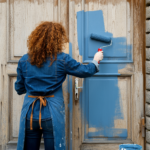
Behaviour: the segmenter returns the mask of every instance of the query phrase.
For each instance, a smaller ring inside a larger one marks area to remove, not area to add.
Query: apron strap
[[[41,117],[42,119],[41,114],[41,110],[42,106],[46,106],[47,102],[46,104],[46,100],[45,97],[54,97],[54,95],[46,96],[36,96],[28,95],[28,97],[35,98],[36,98],[32,104],[32,109],[30,119],[30,130],[33,130],[32,126],[33,118],[33,110],[35,102],[39,99],[40,101],[40,106],[39,117],[39,121],[40,129],[42,129],[41,124]]]

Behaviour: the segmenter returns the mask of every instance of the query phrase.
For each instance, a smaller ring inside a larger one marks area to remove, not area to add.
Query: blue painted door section
[[[78,43],[80,55],[82,55],[83,63],[89,63],[93,59],[94,55],[97,51],[98,48],[102,46],[109,45],[109,43],[105,43],[100,41],[92,40],[90,37],[91,33],[93,33],[106,36],[110,36],[112,40],[112,45],[103,49],[104,55],[104,59],[100,63],[99,67],[100,71],[92,77],[84,79],[82,93],[80,99],[80,103],[82,112],[82,116],[83,142],[90,143],[94,142],[101,143],[110,143],[112,142],[121,143],[124,141],[129,141],[128,137],[129,129],[127,125],[123,126],[118,126],[119,122],[122,122],[126,116],[123,110],[124,106],[121,99],[122,97],[119,85],[119,80],[121,76],[117,71],[124,68],[129,64],[133,64],[132,55],[132,45],[127,45],[127,41],[126,37],[114,37],[113,34],[105,31],[104,19],[103,12],[100,10],[97,11],[86,11],[88,12],[81,11],[77,13],[77,25]],[[127,119],[123,122],[127,124]]]

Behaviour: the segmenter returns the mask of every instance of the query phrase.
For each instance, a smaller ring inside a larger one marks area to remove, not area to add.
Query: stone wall
[[[146,107],[145,105],[146,113],[146,150],[150,150],[150,0],[146,0]]]

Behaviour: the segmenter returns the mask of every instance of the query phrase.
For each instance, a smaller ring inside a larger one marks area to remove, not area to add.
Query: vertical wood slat
[[[3,101],[5,100],[4,97],[4,88],[5,80],[4,82],[5,77],[4,79],[5,72],[6,56],[6,30],[7,16],[6,18],[7,14],[7,5],[6,1],[2,1],[1,3],[0,1],[0,34],[1,32],[0,37],[0,56],[4,56],[0,58],[0,149],[2,146],[2,150],[4,148],[4,144],[8,139],[7,132],[8,134],[7,129],[8,123],[7,118],[6,120],[3,116],[5,113],[6,111],[6,115],[7,114],[6,110],[7,106],[5,102]],[[6,133],[5,135],[3,134]],[[5,123],[2,123],[3,122]]]
[[[141,132],[139,132],[141,129],[140,124],[141,120],[141,116],[142,118],[144,114],[144,106],[143,87],[143,63],[145,64],[145,62],[143,62],[143,51],[145,50],[145,40],[144,42],[145,30],[144,32],[145,24],[144,26],[145,19],[144,14],[145,16],[144,8],[145,10],[145,2],[142,0],[133,0],[133,18],[132,18],[134,26],[133,27],[133,56],[135,68],[135,74],[133,77],[133,104],[132,109],[134,110],[132,123],[133,131],[132,130],[133,136],[133,140],[134,142],[139,144],[143,146],[141,147],[144,147],[144,138],[142,138],[142,136]],[[138,90],[138,95],[137,93]]]
[[[76,15],[78,11],[84,10],[84,0],[75,1],[73,0],[69,0],[69,40],[72,44],[72,50],[73,58],[77,60],[78,62],[81,59],[79,55],[78,43],[77,34],[77,17]],[[73,119],[72,123],[73,125],[73,129],[72,133],[73,133],[70,138],[72,138],[72,142],[73,142],[72,148],[76,150],[80,149],[81,141],[82,143],[81,134],[81,120],[80,116],[81,114],[80,110],[79,101],[75,101],[73,98]],[[72,87],[73,85],[73,92],[74,90],[74,83],[73,81]],[[74,82],[74,76],[73,78],[72,78]],[[74,98],[74,93],[73,96]]]

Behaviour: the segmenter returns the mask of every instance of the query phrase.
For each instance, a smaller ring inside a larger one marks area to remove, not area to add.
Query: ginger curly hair
[[[68,40],[65,29],[60,23],[50,22],[46,21],[41,23],[40,23],[32,32],[29,36],[27,41],[28,53],[30,61],[30,62],[32,65],[36,65],[37,67],[41,67],[44,61],[46,61],[47,57],[50,57],[51,62],[50,65],[56,60],[57,60],[57,54],[61,52],[64,47],[64,44],[68,42]]]

